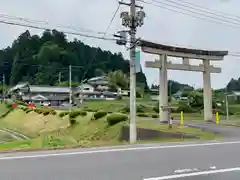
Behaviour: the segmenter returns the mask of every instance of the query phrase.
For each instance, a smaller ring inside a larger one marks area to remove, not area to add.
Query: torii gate
[[[154,68],[159,68],[159,82],[160,86],[159,91],[159,114],[161,121],[168,121],[168,111],[162,107],[168,106],[168,84],[167,69],[176,70],[186,71],[203,72],[203,76],[204,102],[204,121],[212,121],[212,97],[211,80],[210,73],[221,73],[221,68],[210,65],[210,61],[219,61],[224,59],[224,56],[228,55],[228,51],[214,51],[191,49],[171,46],[159,44],[143,40],[140,40],[139,44],[143,52],[152,54],[156,54],[160,56],[160,60],[150,61],[145,61],[145,67]],[[182,64],[174,64],[171,62],[167,61],[167,56],[178,57],[182,58]],[[190,65],[189,59],[197,59],[202,60],[202,64],[198,65]]]

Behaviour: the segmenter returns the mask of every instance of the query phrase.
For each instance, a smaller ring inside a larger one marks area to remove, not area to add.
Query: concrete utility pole
[[[122,45],[126,45],[127,42],[126,37],[126,32],[129,32],[130,36],[130,134],[130,138],[129,136],[130,143],[135,143],[137,139],[136,126],[136,63],[135,65],[136,59],[136,43],[137,45],[136,36],[136,30],[138,26],[142,26],[143,24],[143,20],[145,16],[144,12],[140,10],[140,11],[136,12],[136,7],[142,8],[141,6],[137,6],[136,4],[136,0],[131,0],[131,2],[129,3],[120,2],[118,3],[123,4],[129,6],[130,6],[130,14],[127,12],[122,12],[121,15],[122,21],[122,25],[130,28],[129,31],[120,31],[120,36],[116,36],[116,37],[120,37],[120,40],[117,40],[117,44]]]
[[[69,104],[72,105],[72,67],[73,66],[69,65]]]
[[[1,75],[3,76],[2,79],[3,77],[2,82],[2,90],[3,102],[5,99],[5,74]]]
[[[58,82],[60,85],[61,81],[61,72],[59,72],[58,78]]]

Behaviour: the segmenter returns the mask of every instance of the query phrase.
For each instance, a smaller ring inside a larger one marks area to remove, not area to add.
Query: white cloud
[[[147,17],[146,17],[144,26],[138,29],[138,36],[142,37],[149,40],[161,43],[174,44],[178,44],[186,46],[190,45],[201,48],[220,49],[225,49],[233,52],[240,51],[238,45],[240,40],[239,33],[240,29],[229,27],[225,25],[216,24],[177,13],[167,10],[148,5],[143,4]],[[109,0],[99,1],[101,0],[93,0],[89,1],[83,0],[53,0],[31,1],[30,0],[18,1],[8,0],[1,3],[0,12],[12,15],[21,16],[44,21],[46,20],[52,23],[68,25],[88,29],[92,29],[96,31],[105,31],[106,28],[117,6],[117,1]],[[235,57],[228,56],[223,62],[218,63],[223,69],[221,74],[212,75],[212,84],[214,88],[224,87],[231,77],[238,78],[240,75],[238,72],[239,60]],[[223,1],[219,0],[187,0],[190,2],[205,6],[220,11],[234,14],[240,16],[239,8],[240,1],[236,0]],[[5,47],[11,44],[15,38],[27,28],[17,27],[0,24],[0,32],[1,36],[0,47]],[[195,73],[175,71],[169,71],[169,78],[185,83],[197,86],[202,86],[202,75],[199,73]],[[87,43],[96,46],[100,46],[104,49],[108,49],[114,51],[122,51],[127,58],[129,53],[125,49],[107,41],[88,39],[77,37]],[[153,69],[148,69],[144,68],[149,83],[158,83],[158,71]],[[119,15],[118,13],[109,30],[109,33],[113,33],[122,28]],[[157,56],[142,54],[142,66],[145,60],[153,60]],[[31,30],[32,33],[41,33],[37,30]],[[127,7],[121,7],[120,10],[127,10]],[[71,39],[76,36],[68,36]],[[240,21],[235,23],[240,23]]]

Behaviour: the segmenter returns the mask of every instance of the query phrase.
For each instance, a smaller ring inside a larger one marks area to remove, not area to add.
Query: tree
[[[123,89],[127,89],[129,86],[129,77],[120,70],[118,70],[116,71],[110,72],[108,75],[108,79],[109,85],[111,89],[116,89],[120,88]]]
[[[72,76],[75,81],[80,81],[83,79],[88,79],[95,76],[108,74],[109,72],[121,70],[126,76],[129,74],[129,61],[123,58],[122,53],[113,53],[103,50],[100,48],[91,47],[76,39],[72,41],[68,42],[65,34],[56,30],[45,30],[41,36],[35,35],[31,35],[29,31],[26,31],[19,36],[12,44],[12,45],[0,51],[0,71],[5,74],[7,84],[13,85],[22,81],[27,81],[31,83],[50,85],[58,83],[58,74],[61,73],[61,81],[68,81],[68,67],[70,64],[79,68],[72,68]],[[145,74],[141,72],[137,74],[137,82],[144,84],[144,88],[148,89]],[[118,86],[126,87],[126,85],[117,83]]]

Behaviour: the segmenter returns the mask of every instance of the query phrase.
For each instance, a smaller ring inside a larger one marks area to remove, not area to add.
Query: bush
[[[20,108],[24,111],[30,110],[28,109],[30,108],[25,107]]]
[[[19,100],[16,100],[15,103],[19,105],[26,106],[28,105],[24,102]]]
[[[128,116],[124,114],[120,113],[112,113],[111,115],[110,113],[107,117],[107,119],[108,125],[110,125],[111,126],[124,121],[128,120]]]
[[[140,117],[149,117],[149,115],[145,113],[138,113],[137,116]]]
[[[35,112],[39,114],[42,114],[42,110],[40,109],[34,109],[34,113]]]
[[[95,108],[96,109],[87,108],[89,107],[84,107],[84,110],[88,112],[97,112],[99,110]]]
[[[136,107],[136,112],[139,113],[143,113],[147,111],[147,107],[141,104],[137,104]],[[129,105],[127,105],[120,111],[124,113],[129,113],[130,112],[130,108]]]
[[[152,118],[158,118],[160,116],[157,114],[152,114]]]
[[[72,118],[70,118],[70,124],[72,125],[76,124],[76,119]]]
[[[32,109],[27,109],[25,112],[27,113],[32,112]]]
[[[178,108],[176,109],[176,113],[178,113],[182,111],[185,113],[193,113],[194,111],[193,110],[189,105],[185,104],[180,104]]]
[[[69,115],[71,119],[72,118],[75,118],[79,116],[79,115],[84,116],[88,115],[87,114],[87,112],[85,111],[72,111],[72,113],[71,111]]]
[[[44,116],[51,114],[50,113],[50,111],[46,111],[42,112]]]
[[[87,116],[87,112],[85,111],[80,111],[80,115],[83,116]]]
[[[13,109],[12,104],[6,104],[6,106],[8,109],[12,109],[12,107]]]
[[[65,112],[61,112],[59,115],[59,117],[63,117],[69,114],[69,112],[67,111]]]
[[[50,114],[52,115],[56,115],[58,113],[54,110],[52,110]]]
[[[99,119],[107,115],[107,112],[103,111],[97,111],[99,112],[95,112],[93,116],[95,120]]]
[[[154,112],[159,113],[159,106],[154,106],[153,109]]]

